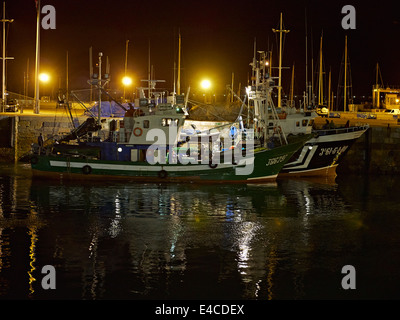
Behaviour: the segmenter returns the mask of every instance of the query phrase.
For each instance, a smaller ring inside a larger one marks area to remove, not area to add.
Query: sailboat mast
[[[180,95],[180,79],[181,61],[181,35],[179,31],[178,49],[178,67],[177,84],[177,94]]]
[[[232,72],[231,81],[231,85],[232,91],[230,101],[232,104],[234,100],[234,94],[233,96],[234,88],[234,72]]]
[[[290,106],[293,107],[294,107],[294,99],[293,101],[294,93],[294,77],[295,65],[293,62],[292,75],[291,83],[290,100]]]
[[[69,98],[69,55],[67,50],[66,55],[66,99],[68,102]]]
[[[278,71],[279,69],[278,84],[278,108],[282,107],[281,106],[281,89],[282,91],[281,81],[282,61],[282,33],[287,33],[291,31],[289,30],[284,30],[282,29],[283,25],[282,17],[282,13],[280,13],[280,28],[279,30],[273,29],[271,30],[275,33],[279,32],[280,34],[280,39],[279,60],[279,64]]]
[[[314,85],[314,66],[313,49],[313,34],[311,29],[311,84],[310,88],[311,100],[311,104],[314,108],[315,106],[315,102]]]
[[[322,56],[322,46],[323,36],[321,33],[320,46],[320,57],[319,74],[319,102],[318,100],[319,105],[323,105],[323,72],[322,67],[323,69]]]
[[[126,40],[125,60],[124,73],[124,77],[127,77],[127,73],[128,57],[129,41],[130,40]],[[125,103],[126,95],[126,85],[124,85],[124,93],[123,98],[124,96],[124,101]]]
[[[305,105],[307,105],[309,104],[308,89],[308,49],[307,30],[307,12],[305,8],[305,78],[306,86]]]
[[[150,102],[151,96],[151,87],[152,83],[151,78],[151,52],[150,54],[151,47],[150,40],[149,38],[148,47],[148,98]]]
[[[98,83],[99,97],[98,114],[98,122],[99,128],[101,125],[101,87],[102,89],[101,82],[101,76],[102,58],[103,54],[101,51],[99,54],[99,68]]]
[[[328,90],[328,110],[331,110],[331,68],[329,71],[329,75]]]
[[[347,108],[346,107],[347,89],[347,34],[345,37],[345,61],[344,82],[344,110],[345,112]]]
[[[254,40],[253,49],[254,53],[253,51],[253,60],[252,77],[252,85],[256,85],[254,81],[256,80],[256,37]]]
[[[89,50],[89,70],[90,76],[89,74],[89,79],[92,79],[93,71],[92,54],[92,47],[90,47]],[[90,101],[93,101],[93,86],[91,83],[90,88]]]

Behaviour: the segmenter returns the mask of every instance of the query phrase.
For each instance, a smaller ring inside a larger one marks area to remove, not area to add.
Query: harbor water
[[[38,180],[32,177],[29,164],[10,165],[2,164],[0,168],[0,300],[14,299],[23,300],[64,299],[87,300],[182,300],[189,299],[202,300],[225,299],[241,300],[376,299],[400,299],[400,207],[398,193],[400,183],[398,177],[384,176],[338,176],[335,181],[317,180],[279,180],[274,184],[252,185],[142,184],[127,182],[78,182]],[[47,275],[44,266],[53,266],[55,288],[45,288],[43,280]],[[355,288],[344,288],[343,281],[349,274],[342,271],[344,266],[352,266],[354,271],[350,276]]]

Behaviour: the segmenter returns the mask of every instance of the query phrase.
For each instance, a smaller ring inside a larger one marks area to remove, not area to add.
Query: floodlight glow
[[[128,86],[132,84],[132,79],[129,77],[125,76],[122,80],[122,83],[126,86]]]
[[[202,88],[205,89],[209,89],[211,86],[211,82],[208,80],[206,79],[202,81],[201,84]]]
[[[48,82],[50,80],[50,76],[49,75],[45,73],[41,73],[40,75],[39,73],[39,80],[42,82]]]

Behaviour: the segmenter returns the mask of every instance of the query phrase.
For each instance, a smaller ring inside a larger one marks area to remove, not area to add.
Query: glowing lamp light
[[[45,73],[41,73],[40,75],[39,73],[39,80],[42,82],[48,82],[50,80],[50,76],[49,75]]]
[[[208,80],[203,80],[201,83],[201,87],[204,89],[209,89],[211,86],[211,82]]]
[[[126,86],[128,86],[132,84],[132,79],[129,77],[125,76],[122,80],[122,83]]]

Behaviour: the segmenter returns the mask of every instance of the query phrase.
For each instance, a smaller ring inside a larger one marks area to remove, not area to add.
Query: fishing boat
[[[334,125],[332,120],[326,119],[325,125],[321,127],[315,126],[315,118],[319,116],[317,112],[323,104],[322,61],[322,38],[321,36],[320,53],[319,86],[319,106],[308,105],[298,109],[292,106],[283,104],[281,100],[281,95],[279,90],[278,100],[277,117],[274,118],[270,117],[267,121],[266,128],[275,132],[283,132],[286,137],[301,136],[312,134],[311,138],[296,152],[292,156],[279,173],[279,177],[303,177],[336,176],[336,171],[337,167],[343,159],[355,141],[370,128],[367,124],[362,124],[351,126],[347,123],[343,127],[338,127]],[[280,32],[279,69],[279,81],[278,90],[281,89],[282,51],[282,34],[289,31],[283,30],[282,17],[281,13],[280,22],[280,29],[273,32]],[[253,87],[248,87],[248,93],[250,101],[257,97],[257,93]],[[265,60],[270,62],[270,57],[266,57]],[[271,72],[271,65],[269,62],[269,72]],[[274,119],[279,118],[279,123]],[[306,96],[307,101],[311,100]]]
[[[327,176],[336,176],[336,169],[352,146],[356,140],[364,134],[369,128],[368,124],[353,125],[355,126],[345,125],[337,127],[332,123],[328,121],[323,127],[317,128],[314,120],[318,116],[315,111],[304,112],[302,111],[298,112],[291,110],[287,110],[281,120],[280,124],[284,131],[289,135],[303,135],[313,133],[313,137],[289,159],[278,176],[283,177],[304,177]]]
[[[70,134],[57,141],[51,141],[43,146],[34,145],[31,161],[32,172],[36,176],[84,179],[95,178],[103,180],[114,179],[126,179],[145,182],[226,182],[253,183],[274,181],[283,166],[298,149],[308,140],[309,136],[298,137],[289,143],[284,136],[279,140],[276,136],[268,135],[259,124],[255,132],[253,128],[246,128],[238,121],[229,125],[229,134],[223,135],[224,130],[211,130],[205,134],[198,134],[182,139],[181,131],[188,113],[183,95],[167,97],[167,101],[155,99],[150,96],[150,88],[148,96],[144,96],[144,91],[127,112],[122,120],[111,120],[109,132],[105,136],[100,115],[101,97],[104,92],[104,83],[99,73],[97,80],[90,83],[99,91],[98,118],[90,117],[83,123],[72,130]],[[258,124],[265,123],[267,105],[264,104],[258,117]],[[265,81],[257,78],[257,86]],[[101,71],[101,55],[99,54],[99,68]],[[263,99],[269,99],[269,94],[264,94]],[[149,87],[156,82],[149,80]]]
[[[321,116],[319,110],[325,109],[327,110],[331,109],[331,103],[330,94],[331,90],[330,71],[329,75],[328,100],[327,107],[324,103],[323,89],[322,36],[321,34],[320,47],[319,86],[318,99],[318,105],[309,105],[307,110],[295,110],[295,108],[283,108],[280,110],[282,119],[281,124],[285,129],[288,134],[303,134],[314,133],[313,137],[304,145],[302,149],[298,150],[284,166],[280,174],[281,177],[287,176],[291,177],[312,176],[336,176],[336,169],[356,140],[364,134],[370,127],[366,124],[350,125],[349,121],[344,125],[339,127],[335,125],[333,120],[326,118],[325,123],[322,127],[317,128],[314,121],[316,117]],[[344,110],[346,110],[346,88],[348,87],[346,78],[347,70],[347,62],[345,62],[344,98]],[[347,36],[345,42],[345,61],[347,60]]]

